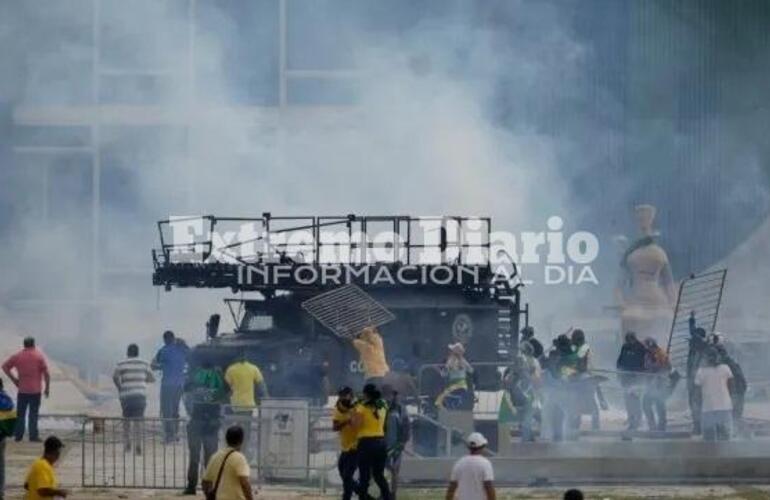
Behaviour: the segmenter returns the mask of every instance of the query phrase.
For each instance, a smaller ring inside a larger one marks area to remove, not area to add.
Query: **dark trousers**
[[[384,474],[385,468],[387,461],[387,450],[384,438],[360,438],[358,445],[358,458],[359,476],[358,495],[361,500],[368,500],[371,498],[368,494],[369,482],[373,478],[380,491],[380,496],[382,500],[391,500],[391,495],[389,486]]]
[[[358,458],[356,450],[351,450],[353,451],[341,452],[338,459],[338,470],[342,483],[343,491],[342,500],[351,500],[352,496],[355,491],[357,486],[354,477],[356,471],[358,467]]]
[[[38,426],[39,410],[41,402],[41,393],[29,394],[19,393],[17,397],[17,418],[15,430],[15,438],[18,442],[24,437],[27,414],[29,415],[29,436],[30,440],[39,440]]]
[[[688,400],[693,422],[693,433],[697,435],[701,433],[702,396],[701,389],[692,382],[688,381]]]
[[[391,474],[390,489],[391,487],[391,500],[396,500],[398,487],[400,468],[401,464],[402,452],[396,452],[390,451],[386,468]]]
[[[665,402],[665,399],[658,394],[654,393],[649,393],[644,395],[642,403],[645,417],[650,431],[666,431],[667,425],[667,414]]]
[[[124,443],[126,448],[130,449],[133,440],[137,452],[140,451],[140,444],[142,440],[143,428],[143,420],[146,407],[146,397],[142,395],[132,395],[120,399],[122,411],[123,423]]]
[[[218,419],[207,420],[191,419],[187,425],[187,438],[189,453],[189,462],[187,480],[187,490],[195,491],[198,481],[198,475],[201,468],[201,452],[203,456],[203,467],[207,465],[212,455],[216,452],[218,444],[218,438],[220,423]]]
[[[170,419],[163,422],[165,441],[175,440],[177,436],[179,427],[179,408],[183,391],[183,386],[169,385],[161,385],[160,396],[160,416],[164,419]]]
[[[642,408],[640,395],[636,392],[638,389],[627,387],[624,391],[624,402],[626,407],[628,420],[628,430],[638,430],[642,417]]]

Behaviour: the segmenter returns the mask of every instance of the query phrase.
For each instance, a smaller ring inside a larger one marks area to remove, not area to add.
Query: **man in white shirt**
[[[469,454],[457,461],[452,469],[449,486],[446,493],[446,500],[496,500],[496,494],[493,483],[494,477],[492,463],[482,455],[488,442],[482,434],[475,432],[468,436],[467,443]]]
[[[695,385],[701,389],[702,399],[701,430],[705,441],[729,440],[732,426],[732,402],[729,391],[728,381],[734,377],[728,365],[721,362],[718,352],[714,350],[709,350],[706,355],[706,364],[697,370],[694,381]]]

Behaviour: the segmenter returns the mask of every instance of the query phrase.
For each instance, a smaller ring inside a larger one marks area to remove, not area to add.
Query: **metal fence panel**
[[[262,401],[261,408],[249,411],[226,408],[219,431],[219,447],[225,447],[224,432],[230,425],[240,425],[245,430],[245,441],[241,450],[246,456],[252,468],[253,482],[316,482],[323,489],[329,481],[338,482],[336,467],[339,439],[332,429],[330,408],[310,407],[308,400],[267,399]],[[187,472],[189,457],[186,420],[153,418],[127,419],[116,417],[84,417],[80,438],[81,458],[81,485],[86,488],[116,488],[181,489],[187,487]],[[164,439],[164,425],[172,425],[178,428],[177,438],[169,441]]]
[[[170,419],[150,418],[132,419],[101,417],[88,417],[83,423],[81,443],[82,487],[95,487],[180,489],[185,487],[188,461],[188,452],[186,436],[186,426],[182,419]],[[177,438],[169,441],[164,438],[164,424],[178,429]]]

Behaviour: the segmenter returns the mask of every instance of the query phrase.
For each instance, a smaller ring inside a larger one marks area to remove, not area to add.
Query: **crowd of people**
[[[155,371],[160,371],[160,413],[164,440],[169,444],[179,440],[179,406],[184,403],[188,417],[186,431],[190,459],[185,494],[196,494],[201,468],[205,468],[201,483],[204,492],[221,487],[236,492],[232,498],[251,498],[246,493],[251,417],[261,398],[269,397],[262,371],[242,354],[222,370],[204,356],[195,359],[185,342],[167,330],[163,335],[163,346],[149,362],[141,358],[138,345],[129,344],[125,358],[117,363],[113,375],[124,419],[123,436],[125,453],[142,454],[142,424],[147,406],[148,385],[156,381]],[[600,411],[608,407],[600,385],[609,378],[593,369],[593,354],[583,331],[575,328],[554,338],[550,347],[545,349],[530,326],[521,331],[518,356],[508,365],[501,378],[503,394],[498,421],[517,425],[522,440],[577,440],[584,415],[589,415],[592,429],[600,428]],[[338,468],[343,484],[343,498],[369,498],[369,483],[374,480],[384,500],[395,498],[400,459],[410,436],[409,417],[394,388],[382,338],[375,328],[368,328],[351,343],[359,352],[366,382],[358,398],[351,387],[340,388],[334,409],[333,428],[339,433],[340,449]],[[725,440],[743,430],[742,417],[747,383],[739,364],[729,354],[718,334],[707,335],[704,329],[696,326],[694,313],[689,320],[690,338],[686,372],[688,396],[695,434],[702,434],[704,440]],[[616,373],[622,389],[629,431],[639,430],[646,419],[648,431],[665,432],[667,428],[666,402],[681,376],[672,369],[665,350],[651,337],[640,341],[633,332],[626,333],[616,364]],[[23,340],[23,349],[4,362],[2,369],[17,389],[16,405],[0,384],[0,500],[3,492],[5,436],[39,442],[38,416],[42,398],[50,395],[50,375],[45,357],[36,347],[33,337]],[[465,346],[460,342],[448,345],[448,356],[442,371],[447,384],[434,400],[435,406],[447,406],[458,394],[473,393],[474,366],[465,358]],[[64,444],[54,436],[45,441],[43,457],[30,468],[26,482],[32,498],[49,496],[54,491],[65,497],[67,492],[57,489],[53,467]],[[474,477],[491,477],[484,462],[469,457],[453,474],[452,493],[462,487],[463,468],[474,469]],[[218,451],[218,439],[225,415],[241,423],[226,431],[227,449]],[[487,445],[482,435],[468,441],[473,458]],[[484,496],[492,498],[486,481],[480,481]],[[385,471],[390,470],[392,482],[386,480]]]
[[[247,447],[252,413],[260,399],[268,396],[267,386],[259,368],[242,356],[231,363],[224,371],[215,367],[205,358],[191,359],[190,349],[169,330],[163,333],[163,346],[150,362],[141,359],[138,345],[128,345],[125,359],[118,362],[113,373],[113,381],[117,390],[123,418],[124,453],[142,454],[142,428],[147,406],[148,384],[155,382],[154,370],[161,372],[159,405],[165,443],[173,443],[179,440],[179,406],[184,403],[188,417],[186,432],[189,451],[188,482],[183,494],[196,494],[201,464],[207,465],[200,486],[204,489],[235,492],[230,496],[222,494],[216,498],[252,499],[250,484],[247,493],[248,475]],[[29,441],[40,442],[38,424],[41,399],[50,395],[50,375],[45,356],[36,348],[34,338],[28,337],[23,340],[23,349],[2,364],[3,371],[17,389],[16,402],[6,393],[0,379],[0,500],[3,496],[5,480],[5,438],[12,436],[20,442],[28,431]],[[66,497],[67,492],[58,488],[54,467],[63,446],[61,440],[53,436],[44,441],[44,455],[30,467],[25,482],[28,499]],[[230,427],[224,435],[232,456],[225,456],[223,450],[217,451],[219,434],[223,418],[227,414],[241,418],[242,425]]]
[[[164,344],[150,363],[140,359],[138,346],[132,344],[128,346],[126,358],[117,364],[113,377],[119,396],[124,419],[124,439],[125,451],[141,454],[141,422],[146,408],[147,384],[154,381],[152,369],[161,371],[160,402],[160,415],[163,419],[163,435],[166,443],[172,443],[178,440],[180,420],[179,415],[180,404],[184,404],[188,416],[186,431],[189,454],[187,485],[183,493],[189,495],[196,494],[201,463],[209,467],[224,457],[218,452],[219,434],[225,416],[238,421],[237,431],[233,430],[239,453],[246,457],[250,456],[249,448],[252,414],[258,403],[258,399],[268,397],[267,385],[259,368],[247,360],[244,352],[224,370],[215,366],[205,355],[194,358],[184,341],[175,337],[171,330],[163,333]],[[230,464],[241,461],[234,455],[225,471],[230,470]],[[233,466],[233,474],[243,468]],[[233,492],[239,492],[238,486],[233,486]],[[206,477],[204,473],[203,482],[205,491]],[[238,495],[229,498],[243,498]]]
[[[551,441],[574,440],[578,438],[584,415],[590,417],[591,430],[599,430],[601,425],[600,412],[610,408],[601,386],[615,375],[622,389],[623,401],[627,414],[627,431],[641,431],[646,420],[646,431],[664,433],[668,427],[667,402],[683,375],[672,368],[666,350],[653,338],[639,339],[634,332],[626,332],[614,370],[596,370],[593,366],[593,354],[582,329],[573,329],[555,337],[547,350],[536,337],[531,326],[521,331],[518,356],[504,371],[501,382],[502,396],[498,414],[498,424],[518,428],[522,441],[533,441],[538,438]],[[745,431],[742,418],[747,383],[740,365],[729,353],[718,334],[707,336],[705,330],[695,327],[694,315],[690,320],[690,337],[687,365],[687,391],[693,423],[693,433],[707,440],[724,439]],[[435,405],[450,408],[449,402],[462,400],[465,392],[473,399],[473,390],[468,381],[472,379],[474,368],[465,358],[462,344],[452,344],[444,367],[445,387],[435,401]]]

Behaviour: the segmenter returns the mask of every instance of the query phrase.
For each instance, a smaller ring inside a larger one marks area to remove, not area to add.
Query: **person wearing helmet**
[[[453,466],[446,494],[446,500],[496,500],[496,494],[494,486],[494,473],[492,464],[484,455],[487,444],[486,438],[480,433],[474,432],[467,437],[466,442],[469,454],[459,459]]]

